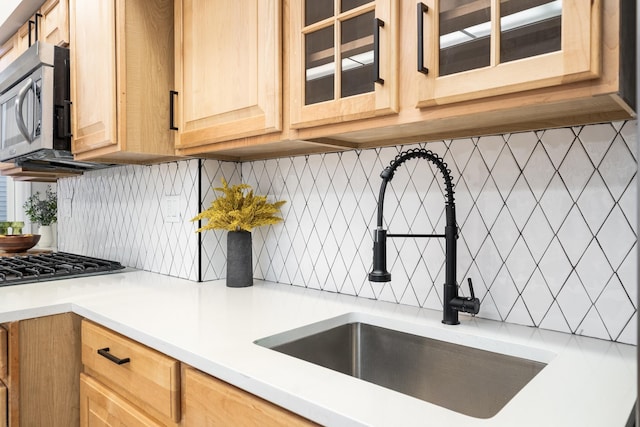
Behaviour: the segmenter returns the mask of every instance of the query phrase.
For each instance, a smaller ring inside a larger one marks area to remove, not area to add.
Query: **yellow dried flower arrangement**
[[[267,196],[255,196],[249,184],[234,185],[230,187],[224,178],[221,179],[223,187],[214,188],[215,191],[223,192],[222,196],[213,201],[210,207],[191,219],[192,222],[207,218],[208,223],[200,228],[195,232],[200,232],[212,229],[223,229],[229,231],[250,231],[256,227],[278,223],[284,220],[275,215],[279,213],[280,207],[287,201],[278,201],[274,203],[267,203]]]

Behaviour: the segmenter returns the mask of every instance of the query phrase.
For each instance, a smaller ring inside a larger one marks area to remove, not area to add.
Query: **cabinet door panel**
[[[70,5],[71,39],[71,93],[73,104],[72,110],[73,148],[74,153],[79,153],[116,144],[116,56],[118,40],[116,36],[116,3],[112,1],[89,2],[80,0],[71,0]]]
[[[184,409],[183,426],[228,426],[232,425],[272,427],[281,426],[315,426],[316,424],[222,381],[187,366],[184,370]]]
[[[179,107],[177,112],[179,132],[176,144],[178,148],[204,144],[281,130],[281,0],[232,1],[185,0],[176,4],[176,52],[182,52],[181,59],[177,61],[176,74]]]
[[[35,26],[31,25],[31,30],[29,33],[29,26],[30,28],[28,21],[17,31],[17,57],[24,52],[30,47],[29,42],[29,35],[31,38],[31,44],[35,43]]]
[[[85,374],[80,374],[80,427],[142,427],[161,426],[161,424],[153,420],[115,393],[109,389]]]
[[[18,36],[14,35],[3,44],[0,48],[0,72],[6,68],[18,55],[17,40]]]
[[[69,0],[49,0],[41,7],[42,19],[42,29],[39,38],[48,43],[66,47],[69,43],[69,12],[68,8]]]
[[[530,0],[519,2],[514,0],[474,1],[452,10],[444,10],[449,4],[440,0],[425,0],[423,37],[425,64],[429,73],[415,73],[419,88],[417,106],[422,107],[437,104],[444,104],[547,87],[599,77],[601,72],[601,54],[599,50],[601,11],[601,1],[566,0],[562,1]],[[527,25],[518,21],[531,20]]]
[[[398,0],[343,2],[338,1],[318,3],[313,0],[298,0],[291,2],[291,13],[289,25],[290,83],[291,127],[303,128],[373,117],[398,112]]]

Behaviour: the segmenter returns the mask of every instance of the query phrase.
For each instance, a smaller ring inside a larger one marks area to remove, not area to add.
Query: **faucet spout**
[[[374,232],[373,263],[373,269],[369,276],[369,280],[373,282],[391,282],[391,275],[386,268],[386,237],[436,237],[445,239],[445,279],[443,297],[443,323],[452,325],[459,324],[458,311],[477,314],[480,308],[480,302],[473,293],[471,281],[469,280],[472,296],[467,298],[459,296],[456,275],[458,229],[456,224],[454,192],[451,173],[443,159],[430,150],[422,149],[413,149],[400,153],[381,173],[382,183],[380,189],[377,210],[377,227]],[[405,162],[415,158],[421,158],[429,161],[435,165],[443,176],[445,187],[445,211],[446,221],[444,234],[388,234],[383,227],[383,214],[384,198],[387,184],[392,179],[397,169]]]

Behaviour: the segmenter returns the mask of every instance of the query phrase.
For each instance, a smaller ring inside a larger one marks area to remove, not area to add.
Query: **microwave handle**
[[[22,117],[22,113],[24,101],[29,90],[33,90],[34,94],[36,93],[36,86],[34,81],[30,78],[29,78],[19,92],[16,100],[15,117],[18,128],[20,132],[26,140],[30,143],[34,141],[35,137],[35,127],[32,135],[30,135],[25,123],[24,122]]]

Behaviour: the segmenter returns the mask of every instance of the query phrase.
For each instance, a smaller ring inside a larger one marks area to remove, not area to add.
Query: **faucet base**
[[[391,274],[387,272],[378,271],[374,271],[374,272],[369,273],[369,281],[374,282],[390,282],[391,280]]]

